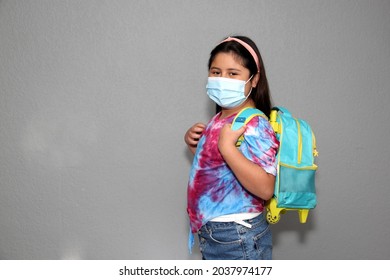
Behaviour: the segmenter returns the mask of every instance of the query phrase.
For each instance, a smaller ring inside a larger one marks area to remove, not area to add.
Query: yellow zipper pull
[[[312,131],[313,146],[313,155],[314,157],[318,157],[319,155],[319,153],[316,148],[316,141],[314,133]]]

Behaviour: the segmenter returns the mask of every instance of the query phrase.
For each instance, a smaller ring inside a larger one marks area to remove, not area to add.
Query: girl
[[[212,50],[208,65],[209,70],[207,86],[207,94],[217,105],[217,113],[206,126],[200,122],[194,125],[185,133],[185,141],[194,156],[188,186],[188,211],[191,229],[189,243],[190,251],[193,245],[193,234],[198,232],[200,249],[203,259],[272,259],[272,236],[267,222],[262,213],[264,209],[264,202],[273,196],[276,171],[275,157],[279,144],[268,121],[262,117],[255,117],[243,127],[234,131],[230,128],[232,121],[239,111],[246,107],[256,107],[269,117],[271,106],[268,84],[261,56],[254,42],[247,37],[236,36],[227,38]],[[239,149],[234,145],[243,133],[245,139]]]

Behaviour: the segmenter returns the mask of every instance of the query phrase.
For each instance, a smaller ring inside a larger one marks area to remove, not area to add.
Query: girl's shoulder
[[[244,134],[245,141],[252,147],[258,147],[260,142],[262,147],[267,147],[277,149],[279,145],[279,142],[273,129],[267,118],[261,117],[262,116],[257,116],[250,120],[247,124],[247,128]]]
[[[256,136],[257,135],[263,135],[264,137],[264,134],[271,136],[271,137],[274,136],[274,131],[268,119],[264,116],[254,116],[247,124],[247,128],[246,133]]]
[[[272,128],[268,119],[266,116],[255,116],[247,123],[247,127],[259,127],[257,126],[263,127],[267,127]]]

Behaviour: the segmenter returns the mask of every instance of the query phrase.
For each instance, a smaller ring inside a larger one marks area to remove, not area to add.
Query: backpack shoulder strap
[[[236,130],[242,127],[243,125],[248,123],[252,118],[256,116],[260,116],[266,118],[267,120],[267,118],[264,113],[260,110],[256,108],[248,107],[246,107],[239,112],[234,119],[231,126],[232,130]],[[236,144],[236,147],[240,147],[241,143],[244,141],[244,137],[245,136],[241,135],[238,140]]]
[[[256,108],[248,107],[247,107],[243,109],[237,114],[232,123],[232,130],[236,130],[242,127],[243,125],[248,123],[253,117],[257,116],[261,116],[265,118],[267,118],[264,113],[260,110]]]

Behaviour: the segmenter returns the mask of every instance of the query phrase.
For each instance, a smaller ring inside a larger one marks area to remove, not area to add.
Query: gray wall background
[[[227,35],[242,34],[250,36],[257,42],[264,59],[274,103],[289,108],[296,116],[308,120],[316,134],[320,155],[317,182],[319,203],[316,209],[310,212],[307,224],[301,225],[296,212],[286,213],[274,227],[274,259],[390,259],[390,253],[390,160],[390,109],[390,1],[298,1],[181,1],[56,1],[3,1],[0,6],[0,259],[200,259],[198,249],[190,256],[187,251],[186,186],[191,159],[183,141],[183,136],[188,127],[198,121],[207,122],[214,112],[214,106],[205,93],[208,55],[212,48]]]

